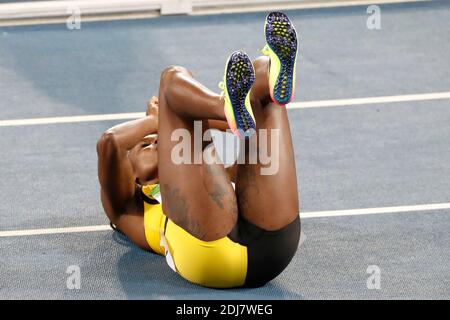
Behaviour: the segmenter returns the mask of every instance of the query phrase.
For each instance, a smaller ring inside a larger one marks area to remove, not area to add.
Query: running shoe
[[[294,26],[286,15],[280,12],[270,12],[266,18],[264,30],[265,29],[266,44],[262,51],[262,53],[270,57],[269,78],[270,95],[273,101],[280,105],[285,105],[291,101],[295,94],[296,68],[296,60],[298,47],[297,36]]]
[[[234,135],[242,139],[252,136],[256,131],[256,127],[255,120],[250,102],[250,96],[251,88],[254,82],[255,74],[253,66],[247,54],[241,51],[235,51],[230,56],[227,61],[225,68],[223,81],[218,85],[222,90],[222,94],[224,98],[224,111],[229,126]]]

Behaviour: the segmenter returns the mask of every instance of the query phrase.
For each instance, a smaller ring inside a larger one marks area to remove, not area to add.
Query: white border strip
[[[432,211],[450,209],[450,203],[439,203],[437,204],[431,204],[390,207],[369,208],[361,209],[339,210],[328,211],[300,212],[301,219],[348,216],[371,215],[378,214],[401,213],[406,213],[422,211]],[[98,225],[96,226],[73,227],[63,228],[37,229],[4,231],[0,231],[0,238],[5,237],[15,237],[40,235],[63,234],[73,233],[94,232],[112,230],[109,225]]]
[[[0,4],[0,21],[13,21],[19,19],[50,19],[58,17],[65,19],[70,16],[68,8],[78,8],[83,16],[96,15],[111,15],[113,19],[115,14],[144,13],[173,14],[177,13],[200,14],[231,13],[236,12],[265,11],[276,8],[279,10],[286,9],[302,9],[349,6],[366,6],[372,4],[383,4],[402,3],[426,1],[431,0],[349,0],[345,1],[341,0],[301,0],[228,0],[224,1],[212,0],[116,0],[73,0],[69,1],[42,1],[7,3]],[[39,22],[45,24],[45,20]]]
[[[335,107],[351,106],[356,105],[367,105],[385,103],[410,102],[415,101],[424,101],[450,99],[450,92],[440,92],[436,93],[432,93],[390,96],[371,97],[348,99],[326,100],[299,102],[295,102],[288,105],[288,109],[301,109],[312,108]],[[135,112],[133,113],[125,113],[105,114],[78,116],[55,117],[26,119],[0,120],[0,127],[36,125],[66,123],[89,122],[99,121],[122,120],[128,120],[142,117],[146,114],[142,112]]]
[[[30,18],[35,18],[69,17],[74,8],[79,9],[82,15],[104,14],[125,13],[137,12],[156,11],[160,11],[162,1],[154,0],[88,0],[71,0],[69,1],[44,1],[24,2],[6,3],[0,4],[0,20],[8,20]]]
[[[213,0],[194,0],[193,2],[192,15],[219,14],[251,12],[264,12],[276,10],[292,10],[313,9],[317,9],[339,7],[364,6],[368,6],[373,4],[377,5],[403,3],[420,2],[433,1],[431,0],[346,0],[304,0],[300,1],[298,0],[276,1],[246,0],[241,1],[237,0],[232,1],[228,0],[223,1]]]

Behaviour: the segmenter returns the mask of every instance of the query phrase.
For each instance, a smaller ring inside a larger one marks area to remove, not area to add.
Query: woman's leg
[[[172,152],[179,141],[172,141],[171,137],[175,130],[180,129],[188,133],[194,139],[194,121],[199,119],[202,123],[202,135],[208,128],[208,119],[226,120],[223,110],[224,103],[220,96],[207,89],[193,78],[189,71],[181,67],[169,67],[161,75],[159,98],[158,161],[158,172],[161,189],[163,208],[164,213],[174,222],[199,239],[207,241],[215,240],[226,236],[234,226],[237,220],[237,208],[236,197],[227,174],[222,164],[206,164],[202,156],[206,143],[200,148],[196,148],[193,139],[188,144],[189,159],[201,158],[201,163],[197,164],[182,163],[178,165],[172,158]],[[215,158],[215,150],[211,154]]]
[[[258,156],[256,163],[251,164],[248,158],[251,148],[247,147],[245,151],[246,159],[245,164],[238,164],[236,183],[236,191],[239,213],[243,217],[248,221],[261,228],[269,231],[281,229],[297,218],[299,211],[299,204],[294,154],[289,123],[285,106],[279,106],[271,101],[268,83],[268,71],[269,61],[267,57],[260,57],[253,62],[255,70],[255,82],[252,89],[251,102],[256,121],[258,146],[253,138],[249,142],[257,152],[261,151],[261,145],[267,132],[267,150],[272,153],[272,163],[268,165]],[[268,174],[262,174],[262,168],[266,168]],[[267,169],[271,165],[274,172]],[[266,133],[260,129],[267,129]]]

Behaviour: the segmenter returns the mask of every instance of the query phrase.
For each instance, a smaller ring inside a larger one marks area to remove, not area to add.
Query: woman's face
[[[147,136],[132,149],[128,155],[133,167],[136,176],[140,184],[145,184],[150,182],[154,183],[158,178],[158,165],[157,150],[157,146],[158,134],[152,134]]]

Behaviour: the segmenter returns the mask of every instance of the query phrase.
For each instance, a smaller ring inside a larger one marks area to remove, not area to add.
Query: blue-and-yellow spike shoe
[[[250,92],[255,79],[255,74],[253,66],[247,54],[241,51],[235,51],[229,57],[225,67],[223,83],[222,81],[219,85],[223,92],[224,102],[224,111],[229,126],[232,132],[241,139],[252,136],[256,131],[256,127],[255,120],[250,102]]]
[[[285,105],[294,99],[295,92],[297,49],[298,51],[297,35],[294,26],[286,15],[280,12],[270,12],[266,18],[264,30],[266,39],[266,44],[262,51],[262,53],[270,57],[269,82],[270,94],[273,101],[280,105]]]

